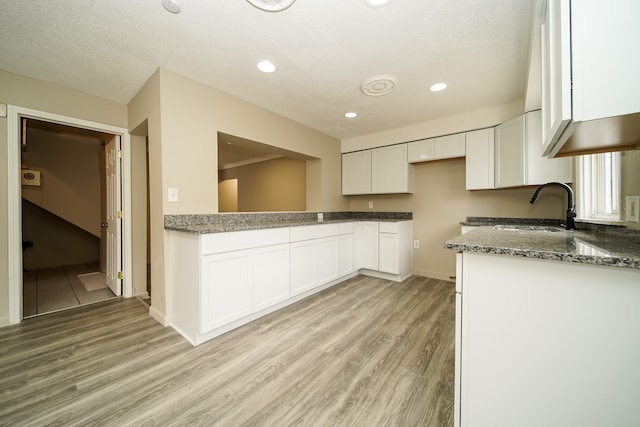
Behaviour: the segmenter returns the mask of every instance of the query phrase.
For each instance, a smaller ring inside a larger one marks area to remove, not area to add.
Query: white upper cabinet
[[[434,148],[434,138],[429,138],[408,143],[408,163],[416,163],[433,160],[435,159]]]
[[[408,159],[409,163],[416,163],[433,160],[463,157],[465,156],[465,133],[444,136],[416,141],[408,143]]]
[[[543,156],[542,149],[542,113],[539,109],[525,114],[526,144],[525,149],[526,165],[525,185],[539,185],[553,181],[565,183],[573,182],[573,161],[571,157],[547,158]]]
[[[449,135],[435,138],[434,147],[434,159],[439,159],[463,157],[465,156],[465,133],[459,133],[457,134]]]
[[[342,155],[342,195],[371,194],[371,150],[366,150],[357,152],[347,153]]]
[[[495,187],[500,188],[524,185],[525,179],[525,123],[524,116],[519,116],[511,120],[495,127]]]
[[[413,166],[408,164],[407,157],[407,144],[396,145],[372,149],[372,194],[409,193],[413,192]]]
[[[542,116],[540,109],[525,114],[498,126],[490,129],[484,129],[467,133],[466,162],[466,190],[473,190],[538,185],[553,181],[568,183],[573,181],[572,159],[568,157],[550,159],[542,156],[541,122]]]
[[[466,133],[466,190],[494,189],[494,128],[488,128],[469,132]]]
[[[542,94],[544,155],[554,156],[558,153],[576,153],[587,151],[620,149],[635,146],[638,142],[637,132],[630,131],[640,125],[640,57],[637,53],[637,42],[640,38],[640,2],[632,0],[613,0],[609,1],[593,0],[546,0],[541,28]]]
[[[350,153],[342,154],[342,195],[375,194],[413,193],[413,165],[408,164],[407,157],[407,143]]]

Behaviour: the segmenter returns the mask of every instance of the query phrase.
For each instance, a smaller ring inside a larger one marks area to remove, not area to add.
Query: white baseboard
[[[149,309],[149,315],[154,319],[164,326],[168,326],[169,324],[165,315],[165,314],[156,309],[154,306],[150,306]]]
[[[442,273],[425,270],[418,270],[414,269],[413,274],[415,275],[432,278],[451,282],[455,282],[455,273],[451,276]]]

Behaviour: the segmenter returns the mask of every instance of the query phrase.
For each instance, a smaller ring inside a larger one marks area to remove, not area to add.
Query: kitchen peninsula
[[[456,425],[580,426],[635,425],[640,424],[640,408],[636,405],[640,398],[640,309],[640,233],[620,227],[600,226],[576,223],[578,231],[567,231],[552,223],[533,224],[507,220],[471,221],[466,224],[478,227],[446,242],[444,247],[458,251],[456,278]]]
[[[412,214],[393,212],[294,212],[290,213],[240,213],[197,215],[165,215],[165,229],[169,230],[170,264],[170,305],[169,324],[194,345],[199,344],[359,274],[364,274],[400,282],[412,274]]]

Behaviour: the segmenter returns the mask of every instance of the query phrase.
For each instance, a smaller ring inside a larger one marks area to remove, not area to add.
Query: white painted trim
[[[155,306],[150,306],[149,309],[149,315],[163,326],[169,326],[169,324],[168,320],[163,313],[158,310]]]
[[[7,142],[8,162],[7,166],[8,176],[7,202],[8,210],[8,252],[9,324],[16,324],[22,322],[22,275],[21,224],[20,141],[20,119],[24,117],[31,118],[103,132],[121,135],[122,139],[124,158],[122,176],[123,196],[123,249],[124,253],[123,268],[124,275],[123,286],[123,296],[128,297],[133,296],[132,276],[131,211],[131,141],[128,129],[47,112],[35,110],[18,106],[7,105]]]

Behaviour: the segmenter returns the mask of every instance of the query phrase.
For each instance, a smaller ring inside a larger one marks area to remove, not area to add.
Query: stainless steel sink
[[[531,231],[554,232],[560,232],[566,230],[562,228],[557,226],[549,226],[527,225],[519,225],[512,224],[508,225],[495,225],[493,228],[497,230],[514,231]]]

